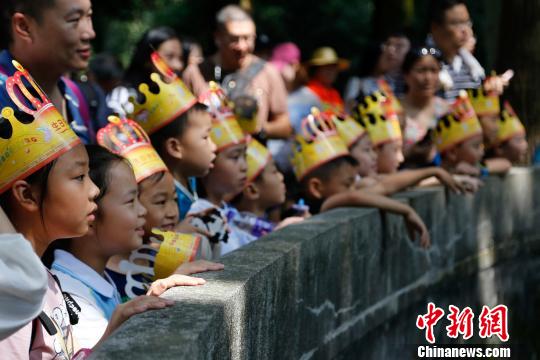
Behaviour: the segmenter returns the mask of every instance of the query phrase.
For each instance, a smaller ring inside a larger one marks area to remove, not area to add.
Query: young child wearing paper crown
[[[197,198],[195,178],[205,176],[210,169],[215,158],[215,146],[210,138],[211,118],[203,104],[198,103],[196,99],[177,76],[165,63],[155,51],[151,56],[152,62],[158,73],[152,73],[148,83],[158,87],[158,94],[149,90],[149,85],[145,83],[139,84],[139,90],[145,101],[138,102],[142,99],[131,99],[134,109],[132,118],[138,122],[150,137],[153,145],[173,176],[178,199],[180,218],[184,219],[191,205]]]
[[[100,195],[96,200],[98,207],[88,233],[84,236],[63,241],[62,245],[54,250],[54,260],[50,269],[58,278],[64,292],[68,293],[79,305],[81,309],[78,322],[72,330],[84,347],[93,347],[99,340],[112,320],[114,311],[126,300],[127,276],[107,268],[107,264],[113,256],[128,253],[143,245],[144,226],[146,211],[138,199],[136,176],[141,176],[141,172],[134,173],[130,164],[122,157],[98,146],[88,146],[90,162],[90,178],[100,189]],[[174,285],[199,285],[205,282],[201,279],[179,275],[174,278]],[[170,280],[157,280],[153,287],[159,288]],[[145,296],[146,291],[135,294]],[[144,161],[146,153],[139,158]],[[131,304],[132,300],[125,303]],[[152,170],[158,170],[157,166]]]
[[[221,256],[242,246],[255,239],[249,234],[233,225],[228,217],[231,208],[228,202],[244,188],[247,178],[246,143],[249,137],[245,135],[242,129],[238,123],[224,92],[216,83],[211,82],[209,90],[200,96],[200,101],[206,105],[212,117],[212,128],[210,134],[212,141],[217,145],[217,155],[213,166],[208,175],[201,179],[206,195],[204,199],[200,198],[191,206],[188,214],[194,217],[192,223],[196,226],[202,228],[210,233],[210,240],[213,244],[216,257]]]
[[[78,138],[58,111],[23,67],[14,60],[13,65],[18,70],[1,85],[0,91],[5,98],[11,99],[9,105],[2,108],[1,113],[4,120],[2,127],[3,136],[0,140],[0,151],[3,164],[0,168],[0,202],[17,231],[30,241],[37,255],[42,256],[49,245],[58,239],[79,237],[86,234],[95,217],[96,205],[94,201],[99,194],[99,190],[88,176],[89,166],[88,154]],[[71,359],[79,351],[80,345],[73,333],[73,324],[77,323],[80,308],[71,297],[62,298],[62,291],[52,275],[48,272],[48,285],[42,310],[38,320],[33,321],[11,336],[0,342],[0,354],[6,358],[19,358],[26,353],[31,358],[54,358]],[[106,337],[128,318],[144,309],[156,309],[171,305],[169,301],[155,297],[144,297],[116,309],[101,339]],[[25,125],[21,124],[23,114]]]
[[[498,94],[493,92],[488,92],[481,86],[480,88],[467,90],[467,93],[482,128],[483,137],[485,152],[485,157],[483,162],[489,174],[503,174],[509,171],[512,165],[510,161],[504,158],[495,156],[493,148],[496,142],[499,128],[499,121],[501,112],[500,105],[500,100]]]
[[[434,135],[436,148],[441,153],[442,167],[451,172],[465,172],[472,175],[479,175],[482,170],[486,175],[488,170],[481,168],[481,161],[484,155],[483,133],[482,128],[470,101],[466,93],[462,92],[452,105],[449,113],[438,120]]]
[[[286,190],[283,176],[276,166],[268,149],[255,139],[250,138],[247,148],[247,179],[243,191],[232,200],[232,205],[239,211],[233,211],[232,221],[234,225],[250,234],[256,239],[273,231],[283,227],[303,220],[303,216],[287,217],[277,225],[268,218],[268,212],[285,203],[286,197]],[[304,216],[308,216],[307,211]]]
[[[293,170],[313,213],[323,212],[334,208],[346,206],[364,206],[373,207],[403,215],[412,239],[417,231],[420,236],[420,243],[424,248],[430,245],[429,234],[425,225],[416,212],[409,206],[383,196],[367,193],[356,188],[358,162],[350,155],[345,144],[338,134],[331,119],[322,115],[315,108],[310,115],[302,121],[302,133],[297,135],[295,144],[293,146]]]
[[[351,156],[359,162],[358,173],[361,178],[357,186],[370,192],[388,196],[411,186],[422,185],[431,185],[442,184],[448,187],[453,191],[460,193],[463,189],[461,183],[455,180],[443,169],[436,167],[431,167],[419,169],[406,170],[379,175],[377,171],[378,153],[374,150],[371,136],[381,143],[392,138],[390,128],[384,126],[385,122],[382,118],[384,111],[383,104],[385,100],[381,93],[376,93],[367,97],[354,113],[356,120],[352,117],[333,114],[327,114],[332,120],[339,134],[349,149]],[[381,119],[375,122],[376,126],[373,126],[373,119]]]
[[[505,101],[504,107],[498,120],[498,130],[496,139],[494,143],[493,151],[495,156],[507,159],[514,164],[519,163],[523,163],[527,154],[528,146],[525,129],[522,123],[509,103]]]

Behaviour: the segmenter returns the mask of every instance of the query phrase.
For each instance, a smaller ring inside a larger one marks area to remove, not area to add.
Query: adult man
[[[443,57],[443,68],[441,74],[441,78],[444,88],[442,96],[449,100],[454,100],[462,89],[478,88],[486,78],[484,69],[469,51],[465,48],[472,35],[472,22],[464,0],[434,0],[431,16],[431,32],[435,45],[441,50]],[[491,90],[501,93],[509,80],[507,73],[500,76],[489,77],[484,85],[487,90]]]
[[[90,42],[95,36],[92,24],[92,10],[90,0],[2,0],[0,24],[3,28],[1,33],[6,35],[7,49],[0,51],[0,84],[15,71],[11,60],[16,60],[26,68],[83,141],[90,142],[93,136],[86,105],[77,86],[72,81],[62,76],[70,72],[85,69],[88,65],[91,53]],[[6,99],[0,99],[0,108]]]
[[[258,106],[258,124],[257,129],[261,138],[285,138],[289,136],[291,131],[287,110],[287,94],[285,86],[277,70],[267,63],[253,54],[256,32],[255,24],[249,14],[236,5],[228,5],[219,11],[216,17],[217,27],[214,40],[219,51],[199,65],[191,65],[186,68],[183,77],[186,84],[197,96],[209,89],[207,83],[212,80],[220,83],[233,101],[238,97],[247,95],[256,98]]]

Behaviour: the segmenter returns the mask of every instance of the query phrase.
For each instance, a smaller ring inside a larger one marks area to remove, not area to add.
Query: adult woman
[[[448,111],[448,104],[441,98],[435,95],[439,87],[439,72],[441,68],[439,58],[440,54],[437,50],[432,48],[421,47],[414,48],[407,53],[402,66],[402,70],[407,89],[401,100],[405,115],[406,122],[404,132],[404,143],[405,167],[422,167],[432,163],[436,155],[435,147],[431,139],[431,130],[435,127],[437,119]]]

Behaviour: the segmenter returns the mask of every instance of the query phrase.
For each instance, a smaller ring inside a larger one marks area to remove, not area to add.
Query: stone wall
[[[104,359],[291,359],[370,358],[378,359],[409,358],[403,354],[416,351],[413,344],[426,343],[421,332],[414,327],[415,316],[425,311],[427,301],[452,302],[459,306],[494,305],[508,298],[503,295],[505,288],[515,286],[520,294],[529,290],[519,286],[527,273],[528,263],[539,269],[540,234],[537,221],[540,210],[540,190],[534,187],[540,183],[540,168],[517,168],[504,178],[494,177],[487,179],[484,187],[476,195],[454,195],[439,187],[400,193],[396,197],[414,207],[425,221],[431,233],[433,246],[426,252],[407,237],[402,217],[370,209],[338,209],[276,232],[223,258],[226,268],[223,272],[202,274],[208,284],[198,287],[180,287],[169,290],[164,296],[176,301],[175,306],[166,310],[149,312],[132,318],[95,352],[95,358]],[[517,264],[522,264],[513,273],[503,270]],[[444,327],[440,326],[437,341],[443,338]],[[516,313],[525,309],[515,308]]]

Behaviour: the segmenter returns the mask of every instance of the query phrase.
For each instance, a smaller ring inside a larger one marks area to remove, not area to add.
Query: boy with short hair
[[[208,173],[215,158],[215,145],[210,138],[211,118],[206,110],[206,106],[200,103],[196,99],[177,76],[155,52],[152,56],[152,61],[159,74],[155,73],[151,74],[151,81],[159,87],[159,94],[150,93],[148,84],[139,84],[139,90],[143,96],[145,101],[139,102],[134,99],[130,99],[134,106],[133,118],[140,123],[144,130],[149,134],[154,147],[167,166],[174,178],[178,197],[178,204],[180,212],[180,220],[184,219],[193,202],[197,199],[197,195],[194,177],[203,177]]]
[[[523,163],[527,154],[528,144],[526,138],[526,132],[524,127],[519,118],[509,103],[505,101],[504,107],[498,120],[498,130],[493,149],[495,156],[507,159],[512,163]]]
[[[232,220],[235,225],[241,229],[249,233],[256,238],[258,238],[273,231],[296,222],[302,221],[303,217],[297,216],[289,217],[277,224],[271,221],[268,216],[268,212],[285,203],[286,197],[286,190],[283,175],[277,168],[268,149],[256,140],[252,138],[248,143],[246,156],[247,160],[247,176],[246,183],[242,192],[233,199],[232,203],[237,210]],[[304,212],[304,216],[309,215]]]
[[[483,161],[489,174],[503,174],[509,171],[512,165],[510,161],[502,157],[497,157],[494,153],[494,148],[499,128],[499,121],[501,112],[500,107],[500,100],[498,94],[492,91],[486,91],[483,85],[479,89],[467,89],[467,93],[482,128],[484,145],[486,152],[484,161]]]
[[[351,157],[345,144],[339,136],[331,120],[316,111],[303,120],[303,134],[299,134],[293,147],[293,168],[296,176],[301,185],[302,191],[309,203],[312,213],[323,212],[334,208],[346,206],[367,206],[389,211],[403,215],[407,226],[412,239],[416,231],[420,234],[420,242],[423,247],[428,247],[430,243],[429,234],[424,224],[418,215],[410,206],[382,196],[367,193],[356,189],[357,171],[357,161]]]
[[[481,167],[480,163],[484,155],[483,132],[479,121],[473,108],[471,103],[466,94],[462,93],[451,107],[450,113],[440,118],[435,130],[435,143],[442,159],[442,167],[451,172],[457,172],[459,166],[463,169],[469,169],[469,173],[474,174],[475,170],[487,175],[487,169]]]

